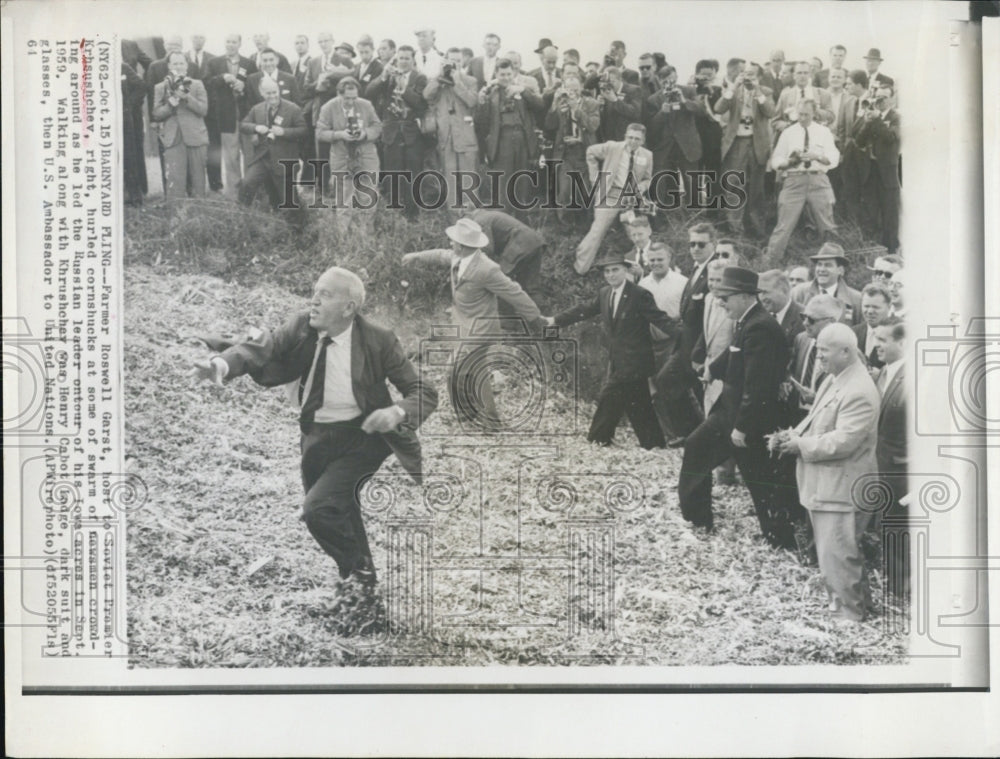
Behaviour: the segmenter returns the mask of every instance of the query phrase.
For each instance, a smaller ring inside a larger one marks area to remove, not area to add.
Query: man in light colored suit
[[[444,73],[429,80],[422,94],[429,105],[424,125],[426,131],[430,119],[436,127],[436,145],[441,169],[444,174],[447,186],[447,208],[450,214],[463,206],[463,196],[459,195],[457,172],[468,172],[471,177],[476,173],[478,161],[478,144],[474,124],[474,114],[478,99],[475,77],[461,72],[461,50],[456,47],[448,48]]]
[[[801,61],[795,64],[793,85],[782,89],[776,104],[776,111],[772,124],[775,135],[779,136],[782,131],[799,119],[798,104],[803,101],[810,100],[816,104],[815,121],[820,124],[827,125],[833,121],[834,116],[829,91],[812,85],[812,72],[809,62]]]
[[[796,476],[800,501],[807,510],[812,523],[820,569],[830,598],[830,607],[840,618],[858,622],[864,619],[869,601],[863,560],[858,542],[871,514],[857,508],[854,486],[859,479],[877,470],[876,449],[880,396],[858,353],[856,336],[846,324],[831,324],[821,332],[818,339],[819,359],[828,376],[819,390],[811,412],[792,430],[775,438],[775,445],[782,454],[797,456]]]
[[[164,190],[167,198],[185,197],[188,186],[193,197],[204,197],[206,190],[206,162],[209,140],[205,120],[208,109],[208,95],[201,81],[187,77],[188,61],[182,52],[174,51],[167,56],[170,74],[155,87],[152,116],[154,121],[161,123],[160,139],[163,149],[166,183]]]
[[[743,232],[745,212],[751,227],[763,232],[765,216],[765,193],[764,180],[772,144],[770,120],[776,112],[771,89],[758,84],[760,66],[752,62],[736,79],[734,85],[723,90],[714,107],[714,112],[727,116],[723,129],[721,141],[722,172],[741,171],[745,173],[746,203],[725,211],[727,223],[736,233]]]
[[[459,337],[495,335],[499,340],[506,334],[499,323],[498,299],[505,301],[532,331],[540,331],[545,323],[537,306],[518,284],[503,273],[499,264],[488,257],[482,249],[491,243],[476,221],[463,217],[445,231],[451,242],[451,249],[438,249],[404,254],[402,264],[422,263],[443,264],[449,266],[453,303],[452,316],[459,329]],[[491,344],[487,343],[453,364],[449,387],[452,404],[457,417],[486,432],[495,432],[504,429],[496,408],[490,377],[479,376],[478,369],[488,365]]]
[[[594,220],[587,234],[581,241],[576,250],[574,268],[578,274],[583,275],[589,270],[605,236],[619,214],[638,201],[648,190],[652,175],[652,152],[642,146],[646,135],[646,128],[641,124],[635,123],[628,126],[623,142],[606,142],[590,146],[586,151],[586,157],[592,193],[591,203],[594,215]]]

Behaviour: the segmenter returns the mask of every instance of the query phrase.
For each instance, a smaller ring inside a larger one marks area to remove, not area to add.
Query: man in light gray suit
[[[187,77],[188,61],[182,52],[176,51],[168,55],[169,76],[155,86],[152,115],[154,121],[161,123],[160,136],[164,159],[166,183],[164,193],[167,198],[184,198],[189,185],[193,197],[204,197],[206,190],[206,162],[209,140],[205,120],[208,109],[208,95],[201,81]]]
[[[858,508],[854,486],[860,478],[878,471],[876,451],[880,396],[858,352],[856,335],[847,325],[836,323],[825,327],[818,337],[818,358],[828,375],[819,389],[811,411],[794,429],[775,438],[775,446],[783,455],[797,455],[796,477],[800,501],[808,511],[813,528],[820,568],[830,599],[830,609],[842,619],[859,622],[864,619],[870,600],[858,538],[868,523],[871,513]]]

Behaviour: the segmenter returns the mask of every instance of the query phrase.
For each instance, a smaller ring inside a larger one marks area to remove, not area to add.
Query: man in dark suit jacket
[[[246,374],[267,388],[297,381],[300,416],[303,485],[306,493],[302,518],[321,548],[336,561],[342,579],[351,577],[369,589],[375,584],[375,570],[358,500],[359,487],[392,452],[415,481],[421,482],[421,448],[415,430],[437,406],[436,390],[421,381],[394,333],[359,315],[365,299],[364,285],[354,273],[334,266],[317,280],[310,311],[296,315],[280,328],[259,338],[228,347],[209,361],[197,361],[194,375],[218,383]],[[394,404],[385,385],[387,378],[403,397]]]
[[[616,67],[608,67],[602,73],[602,77],[599,83],[596,98],[600,106],[600,123],[598,131],[598,142],[622,141],[629,124],[642,121],[642,91],[639,86],[623,82],[621,71]]]
[[[500,38],[495,34],[490,33],[485,36],[483,44],[485,55],[472,58],[469,65],[469,73],[477,79],[477,88],[481,89],[490,83],[494,79],[496,65],[500,59],[498,53],[501,43]]]
[[[235,199],[242,176],[241,152],[245,161],[249,161],[253,151],[249,136],[241,140],[240,124],[249,109],[245,102],[247,77],[256,72],[256,65],[248,58],[240,55],[241,36],[236,34],[229,34],[225,40],[225,54],[209,61],[208,74],[205,84],[209,94],[210,108],[209,122],[213,123],[219,134],[220,152],[209,151],[209,164],[222,167],[225,191],[228,196]]]
[[[739,267],[727,267],[723,272],[722,282],[714,291],[735,324],[730,348],[708,365],[711,378],[724,380],[723,392],[704,422],[687,438],[678,486],[679,501],[684,517],[695,525],[712,529],[714,522],[711,505],[712,470],[731,456],[735,458],[752,497],[762,533],[772,547],[795,548],[793,518],[799,516],[796,495],[789,493],[788,482],[777,477],[777,468],[769,455],[766,437],[780,427],[782,420],[779,392],[790,352],[781,329],[774,317],[766,312],[757,300],[757,274]]]
[[[678,86],[676,69],[671,65],[659,72],[661,91],[647,99],[650,114],[650,132],[648,143],[654,155],[654,171],[684,171],[684,184],[688,198],[692,198],[692,188],[686,172],[696,170],[702,155],[702,146],[697,124],[698,117],[708,117],[703,101],[698,99],[695,87]]]
[[[634,284],[629,274],[629,268],[623,254],[606,253],[595,264],[602,267],[606,284],[592,301],[567,309],[549,320],[551,324],[563,327],[600,315],[609,340],[610,359],[606,379],[599,396],[596,410],[588,434],[588,441],[610,446],[616,428],[623,414],[627,415],[641,446],[647,450],[665,446],[665,439],[652,406],[648,380],[654,372],[654,364],[650,326],[654,326],[667,334],[674,334],[676,322],[658,308],[651,292]]]
[[[496,65],[495,86],[490,86],[481,92],[474,116],[477,132],[482,137],[485,150],[484,157],[489,168],[503,173],[500,179],[500,197],[492,199],[510,210],[514,207],[510,195],[514,189],[508,190],[507,180],[516,172],[534,167],[538,154],[538,147],[535,129],[535,111],[541,107],[542,100],[540,95],[516,80],[515,72],[509,61],[503,59]],[[523,203],[527,198],[522,196]]]
[[[263,69],[263,52],[268,49],[271,49],[269,39],[269,34],[265,33],[253,35],[253,41],[256,51],[253,57],[254,62],[258,70]],[[281,53],[274,51],[277,58],[277,67],[282,71],[291,74],[292,70],[291,66],[287,58]]]
[[[260,92],[264,100],[253,107],[241,124],[241,133],[251,136],[255,149],[254,155],[248,164],[239,195],[240,203],[250,205],[260,186],[264,185],[273,208],[277,209],[282,202],[293,200],[282,196],[288,184],[285,179],[288,168],[280,162],[299,159],[300,143],[307,131],[301,109],[294,103],[281,97],[277,83],[270,79],[265,79],[260,84]]]
[[[875,191],[880,215],[880,240],[890,254],[895,253],[899,246],[898,234],[900,186],[899,177],[900,125],[898,112],[890,106],[892,89],[887,87],[878,90],[873,107],[866,110],[856,140],[861,149],[867,148],[872,156],[872,169],[878,181],[871,183]]]
[[[483,250],[492,259],[498,262],[502,272],[520,285],[532,300],[538,303],[541,262],[546,249],[546,241],[542,235],[527,225],[510,215],[498,210],[479,208],[470,212],[467,216],[478,223],[490,242]],[[514,315],[513,309],[504,301],[500,301],[498,310],[501,317]]]
[[[878,342],[876,334],[878,325],[889,316],[891,304],[891,296],[887,288],[880,283],[872,282],[865,286],[862,292],[861,301],[861,306],[863,321],[853,327],[858,343],[858,347],[863,356],[870,371],[880,369],[883,365],[883,361],[879,358],[877,348]]]
[[[881,394],[876,455],[880,477],[890,496],[882,525],[881,535],[893,534],[898,538],[888,543],[896,549],[887,551],[884,557],[888,588],[902,598],[908,593],[909,579],[907,569],[907,543],[899,539],[907,529],[907,507],[899,501],[908,494],[907,413],[904,358],[906,351],[905,324],[899,319],[891,317],[882,321],[876,329],[876,348],[884,365],[875,378],[876,386]]]
[[[791,352],[796,336],[805,329],[801,318],[802,306],[790,297],[791,287],[788,279],[784,272],[779,269],[774,269],[763,272],[759,275],[758,284],[760,291],[758,298],[765,309],[775,317],[785,334],[786,341]]]
[[[254,107],[264,99],[260,91],[261,84],[264,79],[270,79],[278,84],[281,98],[297,105],[301,104],[302,97],[293,74],[278,69],[277,52],[268,48],[261,52],[259,57],[263,64],[263,68],[248,77],[247,86],[245,95],[248,108]]]
[[[689,228],[689,249],[694,262],[694,268],[681,295],[679,336],[675,343],[673,353],[655,377],[656,392],[664,398],[671,428],[678,436],[667,442],[672,447],[680,447],[685,439],[703,420],[701,408],[703,387],[699,377],[692,365],[692,352],[704,330],[704,299],[708,292],[708,263],[715,258],[716,231],[709,223],[699,223]]]
[[[400,184],[405,215],[413,220],[418,215],[418,207],[410,182],[423,168],[423,137],[418,120],[424,117],[428,106],[423,94],[427,86],[427,78],[414,68],[414,50],[410,45],[399,46],[395,57],[396,65],[386,67],[375,81],[367,88],[365,96],[373,105],[382,122],[383,170],[408,172]]]
[[[152,62],[150,56],[145,53],[134,40],[121,39],[121,53],[123,62],[129,65],[135,72],[141,76],[145,75]]]

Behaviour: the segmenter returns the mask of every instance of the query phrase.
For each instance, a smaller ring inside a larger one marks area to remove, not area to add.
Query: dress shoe
[[[686,437],[675,437],[669,440],[668,440],[666,444],[668,448],[675,449],[683,447],[686,439]]]

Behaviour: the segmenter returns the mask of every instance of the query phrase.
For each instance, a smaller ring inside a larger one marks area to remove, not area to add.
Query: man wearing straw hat
[[[499,264],[488,257],[482,250],[491,242],[478,223],[469,218],[463,218],[445,230],[451,242],[451,249],[437,249],[404,254],[402,263],[426,262],[450,265],[453,302],[452,318],[460,327],[460,338],[493,335],[500,339],[504,336],[498,313],[498,299],[509,305],[515,317],[522,319],[528,328],[537,331],[545,324],[537,306],[518,284],[503,273]],[[469,421],[481,430],[489,432],[500,431],[503,427],[496,408],[490,376],[477,370],[488,364],[490,345],[486,344],[453,365],[449,388],[453,407],[460,420]]]
[[[794,489],[779,473],[775,460],[769,456],[766,437],[779,428],[782,418],[779,390],[788,361],[789,349],[781,327],[758,301],[758,274],[742,267],[726,267],[714,292],[735,324],[730,348],[708,365],[710,377],[725,379],[722,394],[703,423],[686,438],[682,467],[678,484],[679,501],[684,518],[696,525],[712,529],[711,487],[713,469],[731,456],[735,458],[752,498],[763,536],[774,548],[795,548],[793,521],[801,512]]]

